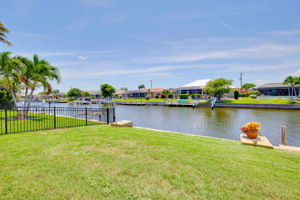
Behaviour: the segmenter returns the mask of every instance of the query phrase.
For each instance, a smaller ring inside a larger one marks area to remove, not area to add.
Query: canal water
[[[287,126],[287,144],[293,146],[300,146],[300,111],[292,110],[280,110],[258,109],[223,108],[216,108],[212,110],[209,108],[196,108],[194,109],[185,107],[146,106],[116,106],[116,116],[118,121],[124,119],[133,121],[136,126],[166,130],[214,137],[221,138],[239,140],[239,136],[241,133],[240,129],[246,122],[255,121],[262,123],[261,135],[266,136],[274,146],[280,144],[281,130],[281,126]]]
[[[300,146],[300,111],[294,110],[282,110],[260,109],[223,108],[216,108],[212,110],[209,108],[197,108],[193,109],[189,107],[178,107],[156,106],[132,106],[116,105],[116,120],[128,120],[133,121],[136,126],[166,130],[187,133],[191,134],[208,136],[235,140],[239,140],[239,136],[241,133],[240,129],[246,122],[255,121],[262,123],[261,135],[266,136],[274,146],[280,144],[281,126],[287,126],[287,145],[296,146]],[[73,105],[67,104],[51,104],[51,106],[64,107],[72,106]],[[99,105],[92,105],[93,107],[97,107]],[[83,104],[81,107],[85,107]]]

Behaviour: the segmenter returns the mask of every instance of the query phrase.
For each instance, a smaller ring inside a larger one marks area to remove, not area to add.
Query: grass
[[[136,99],[114,99],[115,101],[130,102],[173,102],[171,101],[176,102],[177,100],[175,99],[171,100],[173,99],[156,98],[153,98],[148,100],[144,98],[138,98]]]
[[[189,136],[185,135],[130,128],[115,128],[103,125],[20,134],[13,134],[0,137],[0,199],[185,199],[297,199],[300,195],[299,185],[300,175],[300,154],[241,145],[233,141]]]
[[[300,104],[300,101],[298,100],[294,100],[294,102],[292,102],[288,99],[257,99],[245,98],[241,98],[238,100],[230,99],[226,99],[220,102],[221,103],[235,103],[252,104]]]
[[[33,113],[29,112],[28,117],[28,119],[16,119],[17,113],[16,111],[8,111],[8,121],[7,123],[8,133],[21,132],[31,131],[35,130],[52,129],[54,128],[54,117],[55,116],[46,114],[38,113]],[[80,126],[85,126],[87,121],[83,118],[86,116],[78,116],[84,119],[59,116],[56,116],[56,127],[59,128],[69,127]],[[5,132],[5,117],[4,110],[0,110],[0,134],[4,134]],[[100,124],[97,122],[88,120],[86,124],[91,125]]]

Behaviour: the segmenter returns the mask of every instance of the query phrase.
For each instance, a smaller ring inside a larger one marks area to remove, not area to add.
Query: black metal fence
[[[11,108],[0,108],[0,134],[17,133],[32,131],[44,130],[60,128],[64,128],[81,126],[100,125],[100,124],[114,122],[115,120],[115,108],[84,108],[62,107],[15,107]]]

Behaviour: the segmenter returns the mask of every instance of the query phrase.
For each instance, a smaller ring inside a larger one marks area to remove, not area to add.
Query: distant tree
[[[121,87],[120,90],[127,91],[128,91],[128,88],[126,87]]]
[[[89,97],[90,95],[91,94],[87,91],[82,91],[81,94],[81,96],[85,97]]]
[[[242,89],[246,89],[247,90],[256,86],[254,83],[245,83],[242,85]]]
[[[296,92],[295,87],[296,85],[300,85],[300,77],[295,77],[289,76],[287,77],[286,77],[283,83],[284,84],[289,86],[290,87],[289,89],[289,93],[290,101],[293,101],[293,96],[295,95],[296,97]]]
[[[80,97],[82,93],[83,92],[79,89],[77,88],[74,88],[70,89],[67,93],[68,97],[74,97],[72,98]]]
[[[147,90],[147,97],[145,98],[150,99],[151,97],[151,89],[149,87]]]
[[[101,91],[102,97],[106,98],[110,97],[114,96],[113,95],[116,91],[116,89],[112,86],[108,84],[103,84],[101,87]]]
[[[174,94],[174,93],[169,90],[165,89],[162,91],[163,96],[166,98],[173,98]]]
[[[218,98],[218,100],[220,100],[222,95],[226,93],[230,92],[230,86],[231,86],[233,81],[232,80],[228,80],[223,78],[219,78],[219,79],[212,80],[207,83],[204,89],[204,92],[207,94],[212,95]]]
[[[138,89],[145,89],[145,85],[144,84],[140,84],[138,87]]]
[[[14,106],[14,102],[12,97],[10,93],[7,89],[1,88],[0,89],[0,108],[3,107],[12,107]]]
[[[55,90],[54,90],[50,93],[55,94],[59,94],[61,92],[57,89]]]
[[[0,22],[0,41],[8,45],[8,46],[12,46],[12,42],[11,44],[6,38],[6,33],[9,33],[9,30],[5,27],[3,23]]]

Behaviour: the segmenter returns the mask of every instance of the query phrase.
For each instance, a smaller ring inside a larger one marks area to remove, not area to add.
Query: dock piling
[[[282,126],[281,129],[281,143],[279,144],[283,145],[286,145],[286,126]]]

